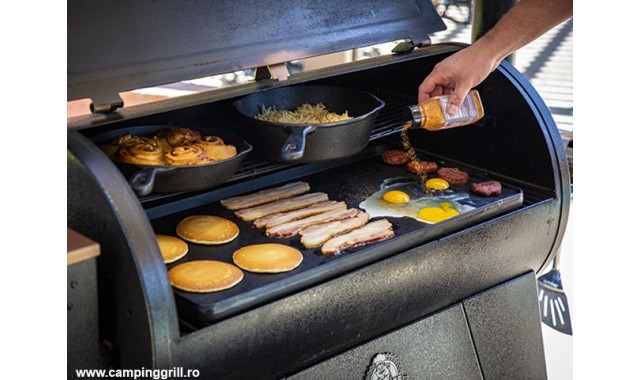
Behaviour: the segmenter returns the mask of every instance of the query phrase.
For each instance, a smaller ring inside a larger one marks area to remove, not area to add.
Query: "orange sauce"
[[[403,127],[401,134],[401,138],[402,144],[404,148],[412,162],[416,163],[420,161],[420,160],[411,143],[408,135],[408,131],[412,124],[411,122],[407,122]],[[431,189],[426,186],[426,183],[428,174],[419,170],[417,173],[420,178],[421,186],[425,191],[428,195],[432,195]],[[420,166],[415,166],[418,168]]]

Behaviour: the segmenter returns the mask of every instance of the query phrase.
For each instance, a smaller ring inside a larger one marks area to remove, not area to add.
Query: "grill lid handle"
[[[91,97],[91,101],[90,108],[91,113],[101,113],[103,114],[112,112],[124,106],[124,102],[122,98],[117,94],[105,93],[107,94],[101,94],[98,96]]]

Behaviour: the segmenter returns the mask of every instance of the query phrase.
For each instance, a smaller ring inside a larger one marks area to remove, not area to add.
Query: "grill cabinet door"
[[[373,380],[382,379],[453,379],[546,379],[546,372],[534,272],[529,272],[400,329],[380,337],[287,378],[291,380],[311,380],[329,378],[340,378]]]
[[[392,333],[385,335],[288,378],[292,380],[309,380],[330,378],[345,379],[377,379],[387,378],[391,379],[400,374],[405,374],[407,379],[483,379],[475,353],[469,329],[465,320],[464,312],[461,303],[447,309]],[[381,365],[376,358],[381,353],[394,364]],[[388,372],[392,377],[383,377],[382,372]]]

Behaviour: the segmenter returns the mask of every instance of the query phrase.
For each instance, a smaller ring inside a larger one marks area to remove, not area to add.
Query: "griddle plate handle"
[[[289,126],[285,127],[285,132],[289,134],[282,147],[280,156],[283,160],[290,161],[298,160],[303,157],[306,143],[306,136],[316,130],[316,127],[312,125],[308,125],[304,126]]]

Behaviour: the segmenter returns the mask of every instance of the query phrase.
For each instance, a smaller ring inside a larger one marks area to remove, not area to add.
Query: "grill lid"
[[[400,1],[368,0],[353,2],[330,0],[297,1],[284,3],[272,0],[252,1],[176,1],[172,0],[150,1],[125,1],[69,0],[67,4],[67,100],[92,98],[95,104],[115,103],[119,92],[274,64],[407,38],[417,42],[429,41],[428,35],[447,28],[430,1]]]

